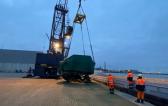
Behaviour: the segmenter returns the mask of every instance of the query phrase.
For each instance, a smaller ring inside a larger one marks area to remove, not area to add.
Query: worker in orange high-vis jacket
[[[109,88],[110,94],[114,94],[114,80],[112,75],[110,74],[108,75],[107,84]]]
[[[127,79],[128,83],[128,87],[129,89],[133,89],[134,85],[133,78],[133,74],[130,69],[129,71],[128,69]]]
[[[136,102],[140,103],[144,103],[144,97],[145,85],[145,81],[142,77],[142,74],[139,74],[137,79],[136,82],[137,95],[137,99]]]

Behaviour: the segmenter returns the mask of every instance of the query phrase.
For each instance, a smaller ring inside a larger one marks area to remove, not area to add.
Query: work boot
[[[144,102],[144,100],[142,98],[141,101],[142,105]]]
[[[140,99],[138,99],[134,102],[140,103]]]

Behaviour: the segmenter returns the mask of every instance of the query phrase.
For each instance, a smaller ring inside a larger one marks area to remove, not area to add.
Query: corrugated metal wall
[[[35,68],[36,54],[40,52],[35,51],[31,51],[17,50],[10,50],[0,49],[0,72],[14,72],[18,71],[27,72],[31,66],[32,70],[33,69]]]
[[[35,64],[28,64],[14,63],[0,63],[0,72],[27,72],[31,66],[31,69],[34,69],[35,68]]]

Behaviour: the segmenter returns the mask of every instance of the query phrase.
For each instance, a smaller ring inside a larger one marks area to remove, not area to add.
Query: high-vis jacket
[[[133,81],[133,73],[131,72],[130,71],[127,75],[127,80],[129,81]]]
[[[139,91],[145,91],[145,80],[142,78],[138,78],[136,82],[136,89]]]
[[[114,76],[110,75],[108,77],[108,82],[107,83],[109,87],[110,88],[114,88],[114,82],[113,77]]]

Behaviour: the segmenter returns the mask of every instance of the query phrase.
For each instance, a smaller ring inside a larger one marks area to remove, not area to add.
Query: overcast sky
[[[86,0],[83,5],[83,7],[87,15],[88,24],[91,35],[94,51],[96,61],[98,66],[103,66],[105,61],[107,65],[107,68],[116,69],[137,69],[143,71],[155,71],[168,72],[168,0]],[[5,49],[19,49],[24,50],[43,51],[47,51],[48,47],[48,40],[44,33],[50,33],[54,6],[57,0],[0,0],[0,48]],[[70,54],[83,54],[82,49],[80,28],[76,27],[73,39],[72,48],[71,46]],[[72,22],[74,17],[77,9],[77,0],[69,0],[70,15],[70,19]],[[87,35],[85,32],[85,42],[86,49],[88,54],[90,54],[88,43]]]

